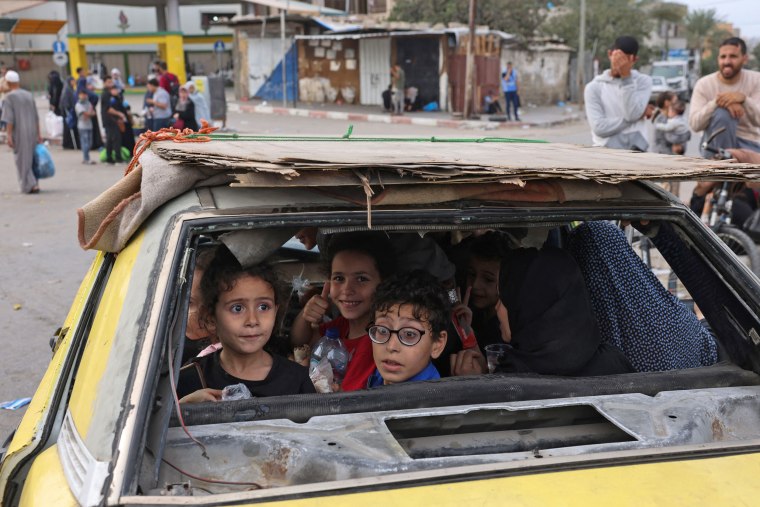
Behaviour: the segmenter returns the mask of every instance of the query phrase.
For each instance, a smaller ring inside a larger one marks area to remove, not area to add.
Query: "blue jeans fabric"
[[[732,117],[728,110],[723,108],[717,108],[711,118],[710,123],[704,132],[700,145],[711,135],[717,130],[721,128],[725,128],[725,130],[713,138],[710,144],[713,148],[721,148],[725,149],[736,148],[746,149],[760,153],[760,144],[752,141],[741,138],[736,135],[736,131],[738,124],[738,120]],[[702,156],[706,158],[713,158],[713,154],[705,150],[701,150]]]
[[[81,148],[83,155],[83,161],[90,161],[89,154],[92,144],[93,129],[79,129],[79,135]]]
[[[518,96],[516,91],[509,91],[505,93],[505,110],[507,119],[511,119],[510,111],[512,106],[514,110],[514,116],[516,121],[520,121],[518,110]]]
[[[159,118],[161,119],[153,118],[152,121],[152,131],[158,131],[162,129],[171,125],[172,119],[171,117],[169,118]]]

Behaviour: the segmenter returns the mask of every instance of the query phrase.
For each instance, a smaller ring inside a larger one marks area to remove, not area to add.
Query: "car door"
[[[14,435],[0,466],[0,490],[3,505],[13,505],[17,503],[20,492],[29,469],[35,459],[48,445],[60,429],[62,422],[62,410],[65,406],[69,389],[78,364],[90,324],[113,263],[113,256],[102,252],[97,255],[78,290],[66,319],[51,341],[53,356],[46,372],[25,414]],[[47,492],[37,492],[44,496]]]

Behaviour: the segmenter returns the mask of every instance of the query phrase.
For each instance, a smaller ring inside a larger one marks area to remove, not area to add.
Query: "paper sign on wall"
[[[331,62],[330,60],[330,70],[334,72],[339,71],[341,67],[341,62],[336,60],[332,60]]]
[[[308,42],[308,46],[313,47],[315,47],[319,45],[319,40],[317,39],[310,39]]]
[[[332,49],[336,51],[341,51],[343,47],[341,41],[335,41],[332,46]]]
[[[345,62],[347,71],[348,70],[355,70],[356,68],[356,60],[354,59],[346,59]]]
[[[330,49],[329,48],[326,52],[326,55],[325,55],[328,60],[334,60],[336,57],[336,53],[334,50]]]
[[[314,56],[317,58],[323,58],[325,55],[325,48],[321,47],[316,47],[314,50]]]
[[[354,59],[355,57],[355,50],[352,48],[346,48],[345,51],[345,58],[348,59]]]
[[[327,47],[331,47],[332,43],[332,41],[328,39],[324,39],[326,40],[321,40],[321,46],[327,48]]]

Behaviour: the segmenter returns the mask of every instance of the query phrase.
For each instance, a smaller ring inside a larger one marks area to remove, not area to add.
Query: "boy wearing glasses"
[[[367,329],[372,342],[373,356],[376,367],[367,384],[368,388],[402,382],[439,379],[440,375],[431,361],[443,352],[447,339],[446,329],[451,310],[447,294],[436,278],[424,271],[418,270],[401,276],[395,275],[382,282],[377,288],[372,309],[374,320]]]

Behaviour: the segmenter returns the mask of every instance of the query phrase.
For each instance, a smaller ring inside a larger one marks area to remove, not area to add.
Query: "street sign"
[[[53,55],[53,62],[58,66],[62,67],[64,66],[68,63],[69,59],[67,53],[57,52],[56,51]]]
[[[54,42],[53,43],[53,52],[56,53],[65,53],[66,51],[66,47],[64,42],[60,41],[56,41]]]
[[[225,46],[224,41],[220,40],[218,40],[214,42],[214,52],[217,53],[223,53],[225,50]]]

